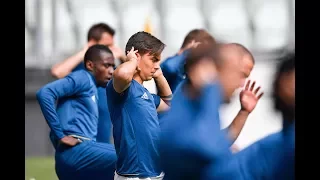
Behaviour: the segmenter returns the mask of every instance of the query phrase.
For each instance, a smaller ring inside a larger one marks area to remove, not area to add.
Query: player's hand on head
[[[134,47],[132,47],[130,51],[127,51],[127,61],[129,61],[133,59],[139,60],[138,59],[136,54],[138,51],[139,50],[134,50]]]
[[[81,141],[71,136],[67,136],[63,137],[61,140],[60,138],[60,143],[73,147],[72,146],[78,145],[77,144],[81,143]]]
[[[260,86],[256,88],[255,89],[256,82],[254,81],[250,86],[251,80],[248,80],[248,81],[245,86],[245,89],[242,90],[240,94],[240,97],[241,109],[246,111],[250,113],[254,110],[259,99],[263,96],[264,92],[259,92],[259,91],[261,87]]]
[[[83,50],[86,51],[92,46],[98,43],[94,41],[90,41],[84,46]]]
[[[201,45],[201,42],[197,42],[194,40],[193,40],[183,49],[185,50],[193,48],[196,48],[200,43]]]
[[[161,76],[162,74],[163,76],[163,73],[160,67],[159,66],[159,70],[158,68],[154,74],[153,73],[153,78],[157,78]]]

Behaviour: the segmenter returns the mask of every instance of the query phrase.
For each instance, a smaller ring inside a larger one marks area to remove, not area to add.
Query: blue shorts
[[[112,144],[102,143],[87,140],[73,147],[68,147],[62,144],[57,145],[56,150],[55,159],[56,163],[55,167],[57,175],[60,180],[86,180],[90,179],[99,180],[110,180],[114,178],[114,174],[116,165],[117,158],[114,146]]]

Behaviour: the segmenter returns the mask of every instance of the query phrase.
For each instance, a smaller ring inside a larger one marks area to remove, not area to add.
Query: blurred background
[[[276,64],[276,58],[288,51],[294,50],[295,44],[295,0],[134,0],[25,0],[25,145],[26,167],[26,179],[41,177],[36,179],[57,179],[54,174],[54,163],[52,159],[54,152],[48,137],[49,129],[42,115],[35,98],[35,92],[43,85],[54,80],[50,73],[52,65],[63,60],[81,49],[86,43],[87,32],[92,25],[99,22],[106,23],[116,30],[115,39],[116,45],[123,49],[129,37],[137,31],[146,30],[162,40],[167,45],[162,56],[162,60],[175,54],[179,49],[186,34],[194,28],[205,28],[218,40],[224,42],[236,42],[244,45],[253,52],[256,64],[249,79],[257,80],[257,84],[262,86],[265,93],[246,123],[239,137],[235,143],[240,149],[244,148],[259,139],[269,134],[281,130],[280,116],[274,112],[271,102],[270,93],[271,83]],[[231,104],[224,106],[221,110],[222,127],[227,126],[234,118],[240,107],[239,97],[237,92]],[[150,81],[145,84],[151,92],[155,91],[154,83]],[[41,174],[45,174],[42,178]]]

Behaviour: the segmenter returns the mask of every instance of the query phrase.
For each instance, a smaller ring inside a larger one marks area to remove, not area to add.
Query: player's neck
[[[134,80],[138,82],[138,83],[142,85],[144,81],[142,79],[137,72],[133,77]]]
[[[177,52],[177,55],[181,55],[184,51],[185,50],[181,49]]]

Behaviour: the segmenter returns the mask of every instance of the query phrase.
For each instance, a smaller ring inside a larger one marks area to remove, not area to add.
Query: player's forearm
[[[126,56],[123,55],[119,57],[119,59],[122,65],[123,62],[124,64],[126,60]]]
[[[84,57],[86,51],[84,50],[81,51],[72,56],[57,64],[53,66],[51,70],[51,74],[55,77],[60,79],[66,76],[79,64],[83,61]]]
[[[228,128],[225,128],[228,130],[228,134],[232,142],[233,142],[237,139],[240,134],[241,130],[242,130],[247,119],[249,115],[249,112],[242,110],[240,110],[235,118],[231,124]]]
[[[170,102],[172,98],[172,92],[169,85],[167,81],[163,75],[160,76],[156,78],[154,78],[156,86],[157,86],[158,94],[161,98],[164,101],[168,104],[170,104]]]
[[[50,90],[46,88],[42,88],[37,92],[36,96],[42,112],[51,130],[55,135],[56,137],[60,139],[64,137],[65,136],[60,125],[60,123],[58,119],[58,116],[56,112],[55,105],[55,99],[53,94],[49,92],[51,91]]]

